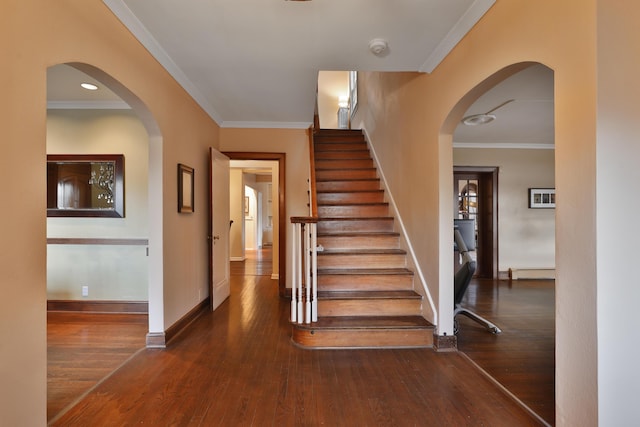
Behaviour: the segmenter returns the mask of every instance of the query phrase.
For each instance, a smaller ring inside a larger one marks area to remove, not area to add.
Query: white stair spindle
[[[297,322],[296,294],[297,280],[297,258],[296,253],[299,246],[297,238],[297,231],[300,224],[293,223],[292,242],[292,287],[291,310],[291,322]]]
[[[305,323],[311,323],[311,258],[310,254],[311,250],[311,240],[309,234],[311,230],[311,223],[306,231],[304,236],[305,260],[305,283],[306,293],[305,316]]]
[[[317,322],[318,318],[317,309],[318,305],[317,300],[317,293],[318,289],[317,278],[317,224],[315,223],[310,224],[311,238],[311,246],[312,250],[311,259],[312,289],[312,322]]]

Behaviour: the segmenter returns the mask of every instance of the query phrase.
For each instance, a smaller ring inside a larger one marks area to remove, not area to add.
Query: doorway
[[[286,153],[254,152],[223,152],[230,160],[259,161],[273,161],[277,162],[277,185],[274,186],[273,195],[274,208],[277,207],[277,214],[272,218],[273,226],[273,245],[272,247],[274,260],[274,271],[272,275],[272,279],[278,279],[279,296],[286,297],[286,207],[285,185],[286,173]],[[277,265],[277,273],[275,270],[275,265]]]
[[[481,278],[498,278],[498,232],[497,228],[498,220],[498,167],[454,167],[454,183],[453,187],[454,195],[454,218],[475,220],[476,257],[477,267],[475,276]]]

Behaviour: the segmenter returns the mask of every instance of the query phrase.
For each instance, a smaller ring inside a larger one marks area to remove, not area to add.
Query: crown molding
[[[226,121],[221,124],[221,128],[262,128],[277,129],[275,128],[284,129],[308,129],[312,124],[312,122],[264,122],[242,121]]]
[[[441,41],[418,70],[421,72],[431,73],[444,59],[460,41],[493,5],[496,0],[476,0],[467,10],[445,37]]]
[[[555,144],[543,143],[519,143],[515,142],[509,143],[475,143],[453,142],[453,148],[472,149],[538,149],[555,150]]]
[[[122,0],[103,0],[103,2],[112,12],[151,54],[201,107],[216,123],[221,124],[222,120],[220,116],[210,104],[207,99],[186,76],[170,57],[146,28]]]
[[[131,108],[125,101],[117,101],[112,101],[47,101],[47,109],[78,109],[115,110],[130,110]]]

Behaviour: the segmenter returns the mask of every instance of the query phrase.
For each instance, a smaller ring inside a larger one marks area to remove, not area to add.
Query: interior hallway
[[[398,350],[348,350],[310,351],[297,348],[290,343],[289,302],[278,297],[276,282],[271,280],[269,252],[259,251],[242,263],[231,263],[231,297],[216,312],[203,314],[165,350],[141,349],[128,362],[98,385],[74,407],[51,424],[60,426],[89,425],[235,425],[421,425],[447,426],[470,425],[513,426],[540,424],[472,365],[464,355],[457,353],[436,353],[430,349]],[[473,327],[461,326],[468,331]]]

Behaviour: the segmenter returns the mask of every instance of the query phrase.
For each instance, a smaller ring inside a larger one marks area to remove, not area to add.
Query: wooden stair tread
[[[319,317],[317,322],[306,324],[295,324],[297,327],[305,329],[400,329],[433,328],[433,325],[421,316],[355,316],[351,317],[341,316],[339,317]]]
[[[399,233],[391,231],[387,232],[383,231],[377,232],[359,232],[355,231],[335,232],[323,232],[318,232],[317,237],[355,237],[370,236],[374,237],[387,236],[399,236]]]
[[[318,207],[319,206],[360,206],[358,207],[367,206],[386,206],[390,205],[386,202],[337,202],[331,201],[333,202],[317,202]]]
[[[384,190],[380,189],[371,189],[369,190],[323,190],[317,191],[317,194],[335,194],[354,193],[384,193]]]
[[[421,295],[412,290],[397,290],[393,291],[318,291],[318,300],[347,300],[362,299],[366,300],[379,299],[422,299]]]
[[[356,153],[364,154],[368,153],[368,150],[361,150],[318,150],[316,151],[318,154],[331,152],[332,153],[345,153],[345,156],[335,157],[324,157],[316,158],[315,161],[326,162],[332,162],[350,160],[354,160],[358,161],[363,160],[371,160],[371,157],[355,156]]]
[[[318,256],[323,255],[364,255],[387,254],[396,254],[403,255],[407,252],[401,249],[391,248],[369,248],[357,249],[345,248],[343,249],[326,249],[318,252]]]
[[[316,172],[320,172],[325,171],[329,172],[344,171],[352,171],[371,170],[376,170],[376,168],[374,167],[359,167],[339,168],[324,168],[316,167]]]
[[[318,275],[386,275],[411,275],[415,274],[410,270],[405,268],[398,268],[376,269],[371,268],[355,269],[332,269],[317,269]]]
[[[373,217],[322,217],[317,219],[320,221],[359,221],[363,220],[367,221],[376,220],[393,220],[394,218],[395,217],[387,216],[377,216]]]
[[[338,179],[326,178],[319,178],[315,180],[317,181],[315,182],[343,182],[364,181],[380,181],[380,178],[342,178]]]

